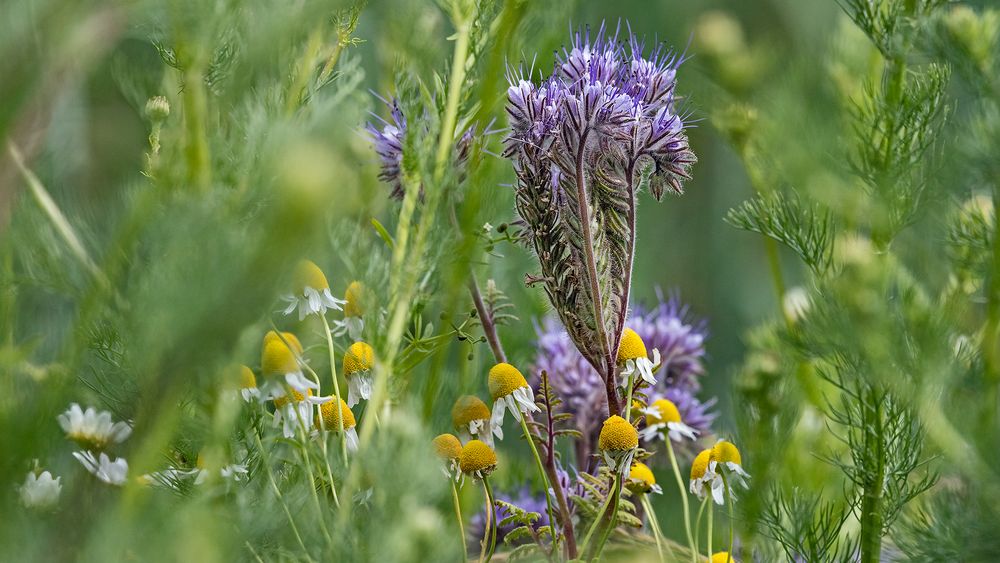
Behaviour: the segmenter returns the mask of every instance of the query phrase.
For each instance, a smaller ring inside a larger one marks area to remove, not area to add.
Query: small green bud
[[[156,96],[149,99],[146,104],[145,109],[146,116],[153,122],[162,122],[170,115],[170,105],[166,98],[162,96]]]

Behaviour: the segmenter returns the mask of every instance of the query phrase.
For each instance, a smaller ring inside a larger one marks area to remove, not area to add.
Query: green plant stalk
[[[997,211],[994,211],[992,249],[992,266],[990,274],[987,297],[987,318],[984,329],[982,341],[982,352],[986,376],[986,394],[988,407],[983,420],[982,431],[987,435],[995,430],[1000,398],[1000,221],[997,216]],[[1000,189],[994,186],[993,193],[994,210],[1000,210]]]
[[[331,331],[325,315],[321,314],[321,317],[326,338],[329,355],[331,377],[337,402],[337,409],[340,410],[341,398],[336,367],[335,350]],[[346,465],[348,461],[348,457],[343,417],[338,415],[338,434],[343,458]]]
[[[724,473],[722,473],[722,477],[724,488],[727,493],[729,526],[729,540],[727,554],[727,563],[731,562],[734,543],[734,527],[735,523],[734,508],[735,496],[732,490],[728,485],[728,482]]]
[[[301,442],[296,446],[302,456],[309,480],[309,488],[315,507],[317,514],[317,520],[330,549],[333,549],[334,543],[325,521],[325,517],[316,489],[316,480],[311,457],[309,454],[307,446],[309,433],[307,425],[309,421],[301,420],[301,417],[297,417],[299,423],[297,426],[300,433],[300,438]],[[292,390],[286,386],[286,393],[290,396],[294,397],[291,392]]]
[[[624,407],[625,421],[631,423],[631,413],[632,409],[631,407],[633,398],[634,384],[636,374],[634,370],[633,372],[629,377],[627,388],[627,399]]]
[[[545,469],[540,457],[532,435],[528,428],[526,421],[526,416],[522,413],[519,417],[522,429],[536,463],[537,468],[542,481],[550,525],[552,541],[552,553],[556,553],[558,548],[558,538],[555,514],[553,507],[549,490],[550,486]]]
[[[607,510],[612,498],[611,490],[609,490],[609,494],[605,499],[600,509],[583,540],[581,551],[586,554],[590,546],[591,540],[595,531],[598,527],[602,516]]]
[[[454,479],[450,479],[451,482],[452,494],[456,518],[458,525],[463,552],[463,558],[465,558],[468,552],[464,530],[464,526],[461,511],[460,498],[459,498],[457,485]]]
[[[623,481],[621,473],[616,472],[613,485],[611,506],[607,512],[610,516],[606,517],[606,521],[599,537],[598,542],[590,559],[595,560],[599,559],[605,545],[615,527],[618,512],[620,504]]]
[[[482,550],[480,560],[484,563],[488,563],[492,558],[495,549],[497,525],[495,511],[495,503],[491,487],[488,481],[488,478],[484,476],[482,480],[488,504],[487,509],[487,526],[486,534],[483,541],[483,549],[485,549],[485,557]],[[489,539],[487,549],[487,539],[487,535]]]
[[[695,523],[694,546],[692,549],[691,554],[692,563],[698,563],[698,559],[700,551],[700,527],[703,514],[707,504],[711,499],[710,494],[703,499],[697,515]]]
[[[210,151],[206,131],[206,126],[208,106],[204,83],[204,78],[200,68],[191,64],[184,72],[184,83],[182,100],[184,109],[184,122],[186,130],[186,139],[185,150],[188,172],[188,181],[200,191],[207,192],[212,183]]]
[[[867,422],[865,432],[866,457],[874,451],[874,460],[865,459],[874,463],[874,478],[867,483],[863,491],[860,522],[861,528],[860,537],[861,563],[877,563],[880,559],[882,533],[884,524],[883,503],[883,490],[886,468],[886,454],[884,446],[882,411],[881,402],[876,402],[873,406],[874,413]],[[870,408],[865,408],[865,412],[870,412]]]
[[[713,554],[713,524],[714,506],[714,502],[709,502],[708,510],[706,539],[707,545],[707,556],[710,560]],[[707,500],[710,497],[706,497]]]
[[[642,504],[647,514],[650,526],[653,533],[656,544],[659,559],[661,563],[665,560],[661,540],[661,534],[657,518],[648,494],[644,493],[642,495]]]
[[[286,114],[290,116],[300,107],[303,94],[307,86],[313,69],[313,65],[322,47],[322,26],[317,26],[310,34],[302,57],[298,62],[295,76],[286,95],[285,106]]]
[[[667,452],[678,487],[681,499],[684,516],[684,526],[688,545],[691,550],[694,557],[698,550],[697,546],[693,538],[690,519],[690,510],[687,496],[688,492],[684,485],[683,481],[672,445],[671,439],[667,436],[665,441],[667,446]]]
[[[253,433],[258,448],[263,458],[263,462],[271,487],[283,509],[289,522],[292,532],[303,552],[310,560],[312,559],[303,541],[294,519],[291,514],[280,490],[276,483],[271,469],[269,455],[264,447],[256,429]]]

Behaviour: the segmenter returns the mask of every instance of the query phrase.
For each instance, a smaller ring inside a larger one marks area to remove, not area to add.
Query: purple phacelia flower
[[[627,325],[641,337],[651,354],[653,349],[659,350],[662,365],[656,373],[657,384],[646,392],[651,401],[664,396],[676,404],[685,424],[697,430],[702,438],[711,432],[711,424],[716,415],[708,411],[715,403],[715,398],[702,403],[696,396],[701,387],[699,379],[705,372],[703,361],[705,355],[704,342],[708,333],[705,321],[691,318],[688,307],[675,296],[665,301],[660,293],[657,306],[651,308],[635,307]],[[606,400],[604,385],[598,373],[573,345],[565,330],[554,317],[546,317],[537,329],[537,349],[532,371],[534,378],[543,370],[547,372],[550,385],[563,402],[559,407],[560,411],[572,414],[574,426],[587,438],[593,438],[605,416]]]

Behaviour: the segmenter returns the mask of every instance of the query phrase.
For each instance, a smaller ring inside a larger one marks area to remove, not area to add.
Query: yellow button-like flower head
[[[279,409],[293,402],[298,403],[304,401],[307,396],[312,396],[312,390],[307,389],[305,395],[293,389],[290,390],[292,396],[291,400],[287,394],[274,398],[273,401],[276,408]]]
[[[468,426],[470,422],[477,420],[489,420],[491,412],[484,402],[477,397],[470,395],[465,395],[458,398],[453,407],[452,412],[452,420],[455,428],[464,428]]]
[[[296,266],[293,276],[293,287],[296,295],[304,295],[306,287],[321,291],[329,288],[328,280],[320,268],[313,262],[309,260],[301,260]]]
[[[351,376],[357,373],[371,370],[374,363],[374,353],[372,347],[364,342],[355,342],[348,347],[343,360],[343,369],[345,377]]]
[[[255,376],[252,370],[247,365],[240,365],[239,369],[240,383],[240,389],[247,389],[256,388],[257,385]]]
[[[690,476],[691,481],[699,480],[705,477],[712,455],[712,449],[705,449],[698,454],[693,461]]]
[[[681,422],[681,417],[677,407],[673,402],[667,399],[662,398],[653,402],[647,410],[646,421],[647,426],[651,426],[657,424],[663,424],[673,422]]]
[[[445,433],[438,436],[433,439],[433,445],[437,456],[444,460],[456,460],[461,458],[463,449],[461,443],[457,437],[449,433]]]
[[[635,428],[628,422],[620,416],[613,415],[604,422],[599,438],[599,446],[601,450],[612,451],[624,451],[633,449],[638,446],[638,434]]]
[[[631,467],[627,483],[628,488],[634,493],[648,493],[656,484],[655,477],[648,466],[640,462],[634,462]]]
[[[346,301],[343,311],[345,317],[362,317],[367,308],[368,294],[367,290],[363,284],[359,281],[352,281],[345,290],[344,300]]]
[[[727,441],[719,441],[712,449],[712,461],[715,461],[721,464],[734,463],[738,465],[742,465],[740,452],[735,445]]]
[[[641,338],[635,331],[630,328],[625,328],[622,334],[618,354],[617,360],[619,364],[623,364],[629,360],[634,360],[640,358],[647,358],[648,356],[645,345]]]
[[[339,431],[341,420],[345,430],[356,427],[356,420],[351,410],[341,398],[338,410],[335,405],[339,402],[336,399],[322,404],[320,408],[320,415],[316,417],[314,424],[317,429],[325,428],[325,430],[335,432]]]
[[[491,396],[494,400],[511,395],[516,389],[528,387],[528,383],[520,371],[509,363],[498,363],[490,369],[488,377],[488,385]]]
[[[711,563],[736,563],[736,560],[727,552],[717,552],[712,555],[711,559]]]
[[[282,333],[284,340],[274,331],[270,331],[265,336],[262,352],[261,365],[262,375],[266,377],[279,376],[300,371],[296,358],[296,353],[302,355],[302,348],[297,338],[289,332]]]
[[[462,450],[460,461],[460,467],[463,473],[481,478],[487,476],[496,468],[497,462],[497,458],[495,452],[485,443],[479,440],[470,440]]]

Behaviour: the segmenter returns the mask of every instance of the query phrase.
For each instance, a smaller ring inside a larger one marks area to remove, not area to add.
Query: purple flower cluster
[[[661,357],[661,366],[657,374],[657,384],[648,394],[651,401],[664,396],[676,404],[684,422],[704,435],[711,431],[711,425],[716,415],[708,411],[716,399],[701,402],[696,396],[701,387],[700,377],[705,373],[703,361],[705,354],[704,344],[707,334],[706,322],[691,318],[688,307],[675,296],[665,301],[661,293],[657,306],[648,309],[637,306],[633,310],[627,325],[639,334],[648,350],[658,349]],[[597,372],[583,357],[573,344],[557,319],[548,316],[538,328],[537,352],[532,371],[536,375],[544,369],[548,374],[549,382],[562,400],[561,411],[573,414],[574,425],[586,436],[594,435],[603,420],[606,400],[603,382]]]
[[[513,160],[516,171],[523,181],[536,182],[541,171],[547,172],[553,189],[558,195],[561,181],[583,174],[612,188],[634,189],[636,171],[647,163],[653,165],[649,186],[655,198],[661,199],[665,187],[680,194],[682,181],[689,177],[688,170],[697,159],[689,149],[682,116],[678,114],[675,105],[676,70],[684,59],[658,45],[648,57],[643,55],[644,43],[629,32],[627,41],[620,43],[618,30],[610,36],[602,25],[595,37],[591,38],[589,28],[574,35],[572,47],[557,58],[553,73],[539,84],[535,85],[523,71],[510,71],[507,111],[512,131],[505,142],[505,155]]]

